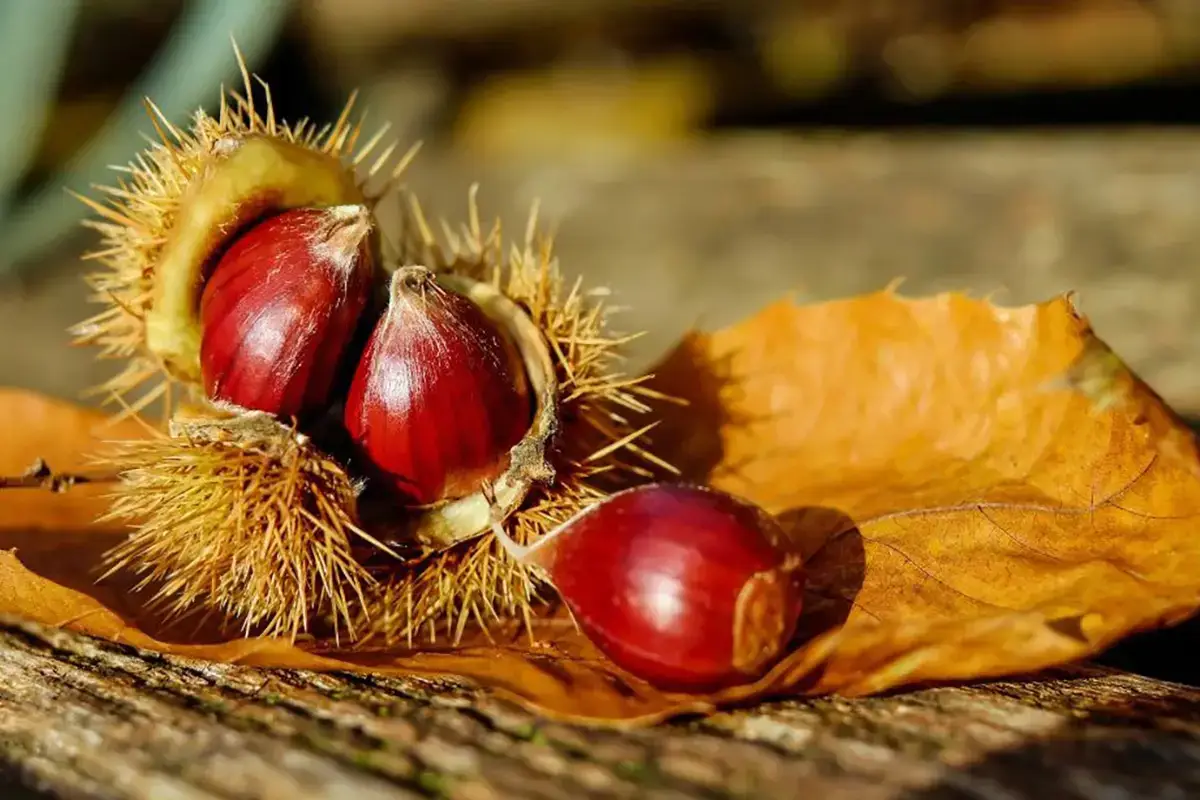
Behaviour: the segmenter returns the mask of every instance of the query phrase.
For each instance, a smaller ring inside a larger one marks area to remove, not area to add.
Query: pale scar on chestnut
[[[795,627],[796,614],[788,612],[793,605],[799,611],[798,601],[792,596],[802,579],[801,558],[789,553],[780,567],[754,574],[743,587],[737,598],[735,610],[733,636],[733,665],[738,671],[750,676],[758,676],[780,656]]]

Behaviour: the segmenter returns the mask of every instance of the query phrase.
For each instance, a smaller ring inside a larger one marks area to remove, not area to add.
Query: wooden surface
[[[1047,680],[937,689],[860,701],[787,701],[650,730],[621,733],[548,724],[450,686],[217,666],[157,657],[8,620],[0,631],[0,797],[19,796],[16,786],[39,787],[53,796],[91,798],[275,798],[439,796],[461,798],[705,797],[772,798],[1186,798],[1200,795],[1200,691],[1130,676],[1075,671]],[[1022,303],[1074,288],[1102,334],[1165,395],[1186,410],[1200,408],[1199,274],[1200,140],[1180,132],[1065,135],[823,139],[736,137],[634,160],[567,164],[472,164],[431,151],[419,160],[411,182],[434,213],[463,217],[467,185],[479,179],[485,213],[501,213],[515,233],[533,197],[541,197],[568,272],[611,286],[629,310],[623,325],[651,330],[634,359],[647,364],[689,326],[729,323],[787,290],[812,301],[875,289],[904,274],[910,294],[958,287]],[[71,396],[106,373],[84,352],[66,350],[61,330],[85,311],[76,268],[0,294],[0,381]]]
[[[1076,669],[1025,682],[1004,682],[970,688],[940,688],[867,700],[784,701],[714,717],[625,733],[550,724],[462,691],[421,681],[372,680],[353,676],[275,672],[162,657],[9,620],[0,629],[0,756],[11,780],[66,798],[352,798],[362,800],[402,797],[492,798],[683,797],[890,800],[897,798],[1113,798],[1183,798],[1200,796],[1200,690],[1105,671]]]
[[[558,250],[567,273],[613,289],[616,301],[630,309],[616,320],[624,329],[648,332],[635,346],[631,366],[645,365],[665,351],[690,326],[710,327],[730,323],[789,291],[805,302],[876,290],[901,276],[910,295],[959,288],[1009,303],[1032,302],[1072,289],[1105,338],[1168,399],[1187,408],[1200,408],[1200,326],[1193,324],[1200,304],[1200,236],[1195,223],[1200,201],[1200,137],[1181,131],[1046,134],[807,137],[779,135],[734,136],[626,159],[594,159],[565,163],[472,162],[429,148],[415,162],[409,184],[433,214],[465,223],[467,189],[478,180],[483,214],[503,216],[510,234],[520,237],[530,205],[540,197],[542,219],[557,231]],[[65,243],[47,270],[24,286],[0,286],[0,364],[0,383],[26,386],[70,398],[112,373],[112,365],[94,362],[91,351],[68,348],[64,328],[91,313],[81,282],[78,254],[92,239],[85,237]],[[394,229],[397,207],[383,205],[383,229]]]

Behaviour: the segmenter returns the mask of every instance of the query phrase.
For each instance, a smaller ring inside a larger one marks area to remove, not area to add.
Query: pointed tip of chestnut
[[[427,267],[420,265],[407,265],[397,268],[393,273],[390,283],[392,297],[401,292],[427,288],[437,288],[434,273]]]
[[[391,278],[389,303],[371,335],[351,383],[344,412],[345,426],[370,471],[390,482],[406,503],[420,507],[472,494],[507,470],[510,451],[530,430],[533,412],[530,384],[519,349],[503,326],[467,297],[442,286],[428,269],[416,265],[399,268]]]
[[[314,250],[333,264],[349,274],[361,265],[363,246],[375,225],[369,208],[362,204],[347,204],[321,209],[320,221],[311,239]]]
[[[373,227],[369,209],[358,204],[316,209],[291,209],[267,218],[239,234],[214,265],[201,294],[201,371],[208,398],[284,417],[301,416],[321,409],[328,403],[342,359],[370,298],[374,265],[367,239]]]
[[[804,577],[800,556],[788,549],[784,532],[773,518],[749,503],[714,489],[688,485],[651,484],[615,494],[580,513],[530,548],[518,548],[497,528],[502,542],[521,561],[542,568],[588,638],[617,665],[661,688],[683,691],[706,691],[746,682],[762,675],[783,653],[794,632],[802,605]]]
[[[433,271],[421,265],[405,265],[394,270],[389,282],[387,307],[379,324],[380,329],[387,327],[392,329],[416,326],[427,335],[438,336],[452,335],[450,328],[478,329],[462,334],[472,340],[487,332],[494,325],[462,295],[448,293],[437,281]],[[447,329],[436,333],[426,327],[431,325]]]

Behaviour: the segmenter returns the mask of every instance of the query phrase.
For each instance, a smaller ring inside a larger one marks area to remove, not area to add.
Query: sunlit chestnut
[[[530,429],[533,405],[521,354],[512,340],[472,300],[439,284],[431,272],[421,267],[403,267],[392,276],[388,306],[375,327],[353,377],[345,407],[344,424],[368,470],[388,480],[407,504],[426,505],[470,494],[505,471],[509,464],[509,451]]]
[[[238,233],[216,262],[205,282],[200,301],[201,336],[200,359],[204,387],[208,397],[244,408],[292,418],[320,410],[329,403],[340,366],[371,295],[373,263],[367,241],[371,226],[370,211],[364,206],[352,205],[313,209],[295,209],[276,214]]]
[[[794,632],[802,604],[804,577],[800,557],[788,548],[782,528],[762,510],[732,495],[704,487],[659,483],[616,493],[588,508],[528,547],[518,545],[497,524],[493,530],[512,557],[541,571],[568,606],[581,630],[610,660],[631,673],[665,689],[700,692],[746,682],[762,675],[782,654]]]

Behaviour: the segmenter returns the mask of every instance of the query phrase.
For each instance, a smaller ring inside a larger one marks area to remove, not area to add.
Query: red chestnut
[[[438,284],[430,270],[418,266],[401,268],[392,277],[389,305],[372,334],[355,373],[346,403],[344,422],[359,451],[373,469],[387,478],[410,505],[425,505],[470,494],[502,473],[509,464],[509,451],[530,429],[532,409],[528,380],[517,348],[475,302]]]
[[[523,563],[540,568],[569,607],[584,634],[617,665],[662,688],[685,691],[710,690],[755,679],[778,659],[792,636],[801,609],[804,578],[799,556],[781,549],[786,537],[775,520],[753,505],[713,489],[685,485],[651,484],[612,495],[583,511],[529,547],[518,546],[498,525],[492,527],[508,552]]]
[[[349,205],[326,208],[288,210],[258,223],[237,236],[217,262],[204,286],[200,308],[202,331],[200,358],[204,386],[210,398],[285,417],[303,415],[327,405],[340,363],[371,295],[373,262],[366,241],[371,228],[370,212],[365,206]]]

